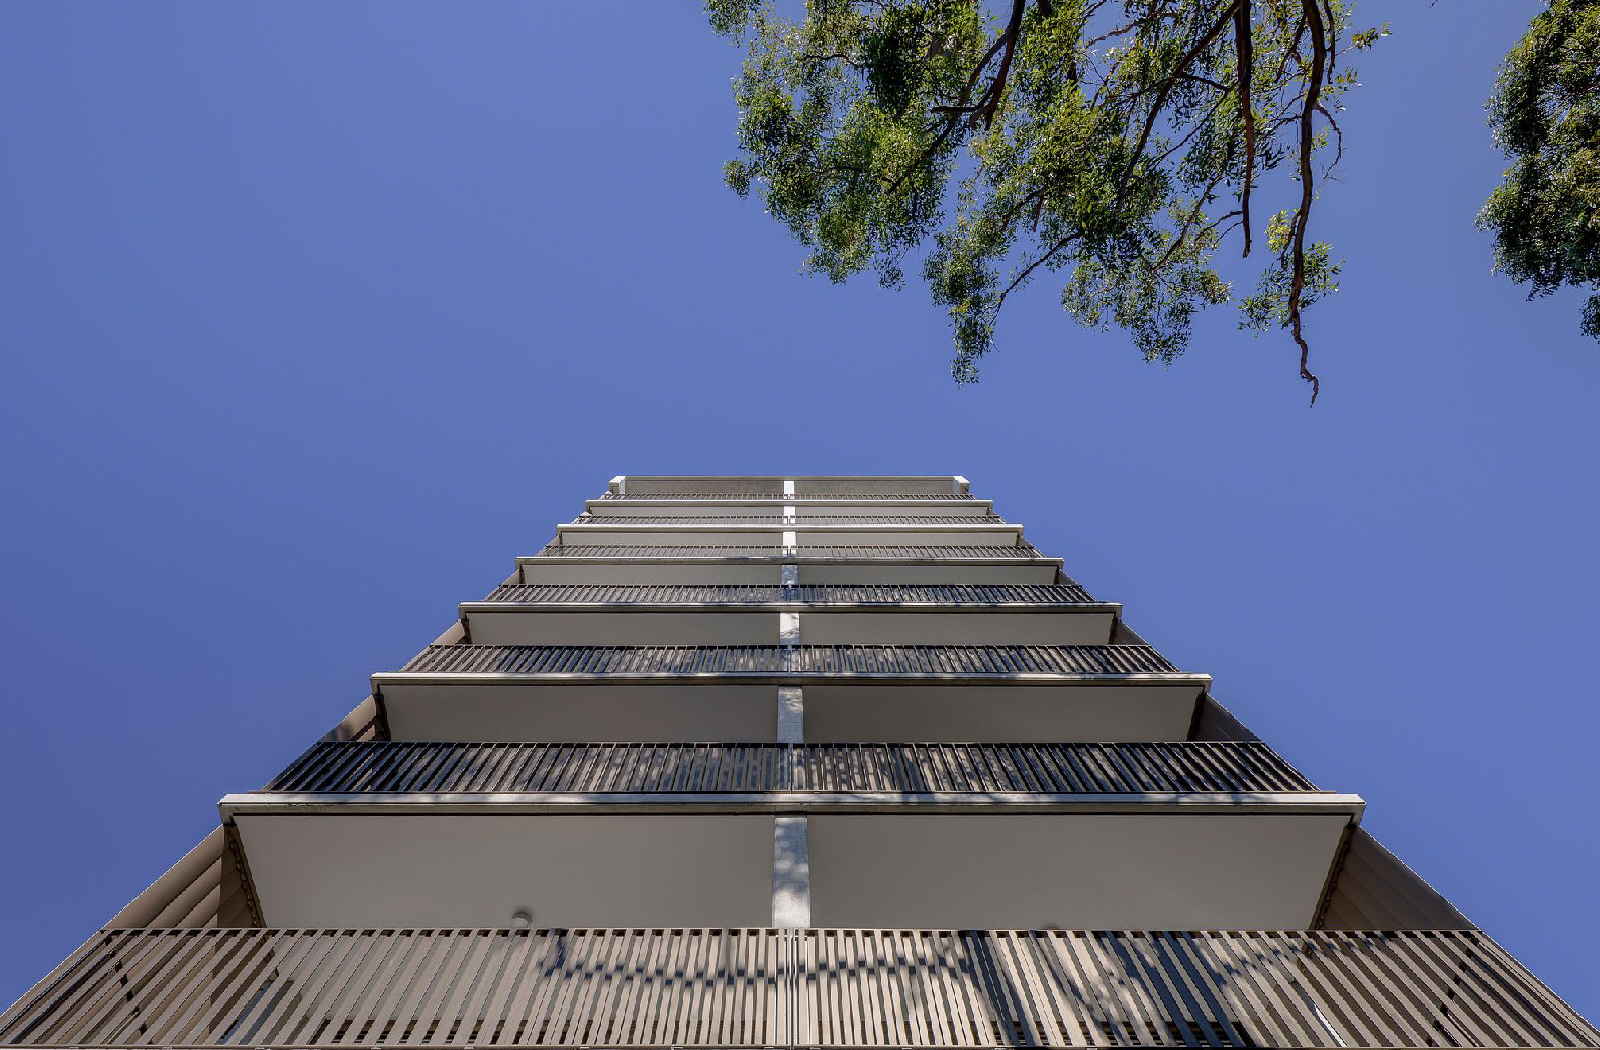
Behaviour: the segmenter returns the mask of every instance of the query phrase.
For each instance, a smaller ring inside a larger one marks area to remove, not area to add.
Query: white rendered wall
[[[524,582],[556,584],[750,584],[778,585],[781,567],[777,562],[735,563],[648,562],[583,562],[557,558],[530,558],[519,563]],[[775,544],[771,549],[772,556],[777,557],[779,549]]]
[[[572,742],[601,741],[680,742],[713,741],[762,742],[776,739],[776,686],[768,684],[731,685],[711,682],[664,685],[649,683],[634,685],[604,684],[425,685],[385,687],[385,708],[392,739],[418,741],[509,741]]]
[[[1127,929],[1275,929],[1308,927],[1348,818],[1340,816],[1168,814],[1058,816],[995,813],[964,815],[811,815],[808,832],[812,924],[819,927],[873,927]]]
[[[259,816],[239,815],[237,822],[268,927],[507,927],[518,908],[531,909],[534,926],[765,926],[770,921],[774,826],[771,816],[707,815],[624,816],[588,814],[580,816]]]
[[[1058,644],[1105,644],[1109,641],[1113,619],[1112,614],[1049,610],[1025,612],[975,609],[958,612],[830,611],[803,611],[801,617],[801,643],[806,644],[941,644],[964,645],[1001,644],[1047,645]]]
[[[801,561],[799,565],[799,583],[804,584],[865,584],[888,583],[927,584],[1050,584],[1055,582],[1058,567],[1052,563],[979,564],[941,563],[913,564],[899,563],[831,563],[811,564]]]
[[[468,613],[473,644],[644,645],[777,645],[777,617],[774,612],[761,610],[712,612],[687,609],[663,611],[551,611],[512,610]]]
[[[1180,741],[1186,739],[1199,691],[1194,685],[1028,685],[1003,682],[987,686],[958,686],[879,684],[849,685],[808,684],[804,687],[806,740],[816,742],[875,741],[966,742]]]

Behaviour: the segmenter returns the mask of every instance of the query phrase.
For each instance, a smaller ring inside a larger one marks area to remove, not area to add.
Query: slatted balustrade
[[[1095,600],[1077,583],[1045,585],[971,584],[831,584],[787,586],[756,584],[695,584],[655,585],[605,584],[503,584],[487,596],[484,601],[516,603],[628,604],[667,605],[797,603],[819,605],[835,604],[896,606],[909,603],[949,606],[1013,604],[1040,605],[1062,605],[1090,603]]]
[[[943,675],[1009,677],[1022,674],[1113,675],[1178,672],[1174,666],[1148,645],[845,645],[643,646],[481,645],[430,645],[402,668],[404,673],[636,675],[797,675],[922,677]]]
[[[711,793],[809,792],[816,793],[1012,793],[1075,794],[1312,792],[1315,786],[1262,742],[943,744],[616,743],[598,744],[393,742],[319,742],[262,790],[269,792]]]
[[[835,524],[858,525],[878,524],[899,525],[922,524],[977,525],[1006,523],[1003,518],[995,514],[975,515],[940,515],[802,514],[791,516],[771,512],[738,514],[647,516],[595,514],[587,512],[574,519],[573,524],[611,525],[730,524]]]
[[[604,493],[598,499],[614,501],[691,501],[696,500],[729,501],[757,500],[790,503],[824,502],[865,500],[903,502],[936,501],[969,501],[975,498],[969,493],[922,493],[862,492],[820,494],[816,493],[799,493],[785,496],[780,490],[771,492],[663,493]]]
[[[536,554],[535,558],[644,559],[702,559],[714,561],[761,560],[801,562],[824,560],[903,560],[936,561],[1011,560],[1024,561],[1048,559],[1020,537],[1019,542],[1011,546],[909,545],[804,545],[787,550],[778,544],[692,545],[671,545],[549,544]]]
[[[377,929],[357,930],[193,929],[105,931],[97,935],[0,1019],[0,1045],[111,1047],[175,1046],[338,1047],[410,1046],[679,1047],[928,1047],[932,1048],[1162,1046],[1241,1047],[1600,1046],[1600,1035],[1491,940],[1476,931],[1378,932],[1154,932],[722,929],[538,930]]]

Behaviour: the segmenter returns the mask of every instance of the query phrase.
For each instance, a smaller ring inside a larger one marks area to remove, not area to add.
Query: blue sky
[[[261,784],[364,695],[368,673],[400,665],[618,473],[960,473],[1181,666],[1214,674],[1217,696],[1323,786],[1364,794],[1371,830],[1588,1016],[1600,1016],[1588,933],[1596,924],[1593,741],[1600,721],[1583,661],[1600,627],[1595,474],[1600,348],[1578,334],[1579,295],[1532,303],[1491,272],[1490,245],[1471,220],[1502,166],[1482,121],[1495,63],[1539,6],[1526,0],[1361,4],[1396,33],[1365,59],[1345,118],[1346,162],[1318,209],[1346,264],[1342,293],[1309,314],[1324,397],[1309,411],[1287,339],[1242,335],[1219,313],[1172,369],[1144,365],[1123,338],[1073,328],[1049,283],[1036,284],[1004,319],[981,386],[952,387],[946,324],[916,284],[899,294],[799,277],[800,251],[760,209],[723,188],[718,170],[732,149],[734,53],[688,2],[627,4],[600,19],[591,5],[351,3],[313,5],[14,3],[0,5],[0,485],[8,567],[1,598],[9,861],[0,865],[0,1001],[14,998],[215,824],[217,797]]]

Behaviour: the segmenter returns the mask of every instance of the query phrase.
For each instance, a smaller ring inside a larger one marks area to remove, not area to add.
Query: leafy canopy
[[[1231,236],[1249,258],[1258,229],[1266,245],[1253,293],[1238,298],[1242,327],[1288,329],[1300,351],[1300,374],[1318,390],[1301,321],[1304,308],[1337,289],[1338,266],[1328,244],[1308,238],[1317,177],[1341,149],[1335,114],[1356,73],[1340,60],[1349,49],[1369,47],[1387,29],[1353,30],[1346,0],[1009,0],[993,18],[982,0],[809,0],[799,18],[785,18],[771,0],[706,0],[713,29],[742,43],[749,52],[736,84],[740,156],[725,167],[726,181],[742,196],[756,188],[769,210],[810,252],[806,267],[839,282],[871,266],[885,286],[899,287],[910,252],[926,246],[921,273],[953,324],[955,380],[975,382],[1006,298],[1045,272],[1063,273],[1062,305],[1082,324],[1126,329],[1147,360],[1169,362],[1186,349],[1196,310],[1235,299],[1216,255]],[[1281,197],[1270,212],[1255,203],[1263,192]]]
[[[1552,0],[1501,65],[1495,94],[1488,103],[1489,120],[1496,142],[1512,161],[1501,186],[1492,193],[1478,217],[1479,226],[1495,233],[1496,266],[1517,282],[1532,282],[1529,298],[1547,296],[1565,284],[1600,289],[1600,5],[1590,0]],[[1600,291],[1587,298],[1582,317],[1582,332],[1600,340]]]

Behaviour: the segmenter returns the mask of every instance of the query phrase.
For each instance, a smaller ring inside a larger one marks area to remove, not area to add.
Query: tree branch
[[[1000,294],[997,299],[995,309],[998,312],[1008,295],[1027,279],[1036,268],[1051,258],[1058,252],[1077,239],[1079,235],[1075,233],[1063,238],[1037,259],[1032,262],[1020,273],[1012,281]]]
[[[1185,72],[1181,75],[1181,79],[1188,81],[1205,85],[1217,90],[1226,92],[1230,90],[1220,83],[1207,77]]]
[[[1336,167],[1342,159],[1342,149],[1343,145],[1342,130],[1329,112],[1319,101],[1314,108],[1328,121],[1335,134],[1336,154],[1333,162],[1329,167]]]
[[[1119,211],[1128,181],[1142,156],[1155,123],[1164,108],[1167,98],[1181,73],[1209,46],[1231,18],[1243,0],[1232,0],[1214,25],[1181,58],[1173,70],[1163,82],[1146,120],[1137,144],[1118,183],[1115,208]]]
[[[1020,30],[1026,0],[1013,0],[1013,8],[1008,28],[1005,35],[1006,45],[997,74],[987,93],[989,103],[985,118],[985,126],[986,130],[992,126],[993,119],[1002,101],[1009,70],[1011,66]]]
[[[1194,223],[1200,217],[1203,208],[1225,176],[1225,172],[1219,174],[1198,197],[1185,220],[1174,241],[1150,269],[1155,274],[1165,267],[1172,257],[1185,242]],[[1209,225],[1214,228],[1216,223],[1239,214],[1238,212],[1231,212],[1220,216]]]
[[[886,195],[892,194],[910,174],[932,157],[949,136],[960,125],[960,114],[972,112],[974,108],[968,105],[971,93],[981,76],[983,70],[1001,49],[1006,42],[1007,37],[999,37],[975,65],[955,105],[949,106],[933,107],[933,112],[946,112],[950,114],[944,128],[934,140],[911,165],[907,166],[884,191]],[[985,91],[986,98],[992,88]],[[980,106],[984,98],[980,98]]]
[[[1248,257],[1252,246],[1249,208],[1253,182],[1253,171],[1255,160],[1255,127],[1251,86],[1253,59],[1250,0],[1244,0],[1235,11],[1235,37],[1237,73],[1237,86],[1240,110],[1243,118],[1245,143],[1245,170],[1241,196],[1241,208],[1244,243],[1242,257]]]
[[[1322,12],[1316,0],[1301,0],[1305,26],[1309,29],[1313,52],[1308,75],[1305,101],[1300,114],[1299,164],[1302,193],[1292,241],[1292,275],[1287,307],[1293,336],[1301,351],[1300,375],[1312,385],[1311,405],[1315,404],[1320,388],[1320,380],[1308,369],[1309,347],[1302,330],[1301,302],[1305,281],[1305,238],[1314,197],[1312,155],[1314,114],[1318,110],[1323,76],[1326,67],[1327,51]]]
[[[1085,51],[1097,44],[1113,37],[1120,36],[1139,27],[1140,23],[1136,21],[1109,31],[1085,42],[1083,46]]]

